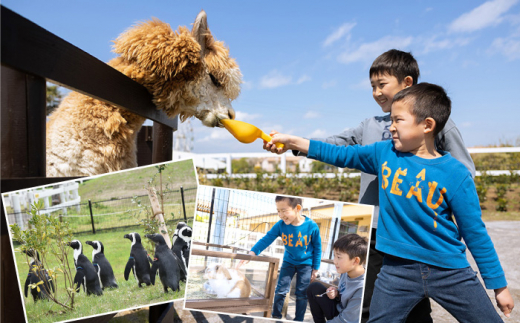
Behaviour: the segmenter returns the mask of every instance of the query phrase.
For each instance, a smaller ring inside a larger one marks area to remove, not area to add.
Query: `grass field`
[[[103,200],[109,200],[112,198],[116,198],[147,194],[145,187],[146,183],[157,174],[157,169],[153,166],[149,166],[113,174],[109,174],[88,180],[79,185],[79,193],[83,201],[93,200],[92,202]],[[164,190],[168,184],[167,189],[174,190],[178,190],[182,185],[184,188],[197,186],[197,181],[192,160],[185,160],[166,164],[168,165],[163,172],[163,180]],[[158,183],[158,178],[156,175],[153,183]]]
[[[53,302],[47,301],[39,301],[35,304],[29,292],[29,297],[24,299],[28,322],[53,322],[73,319],[131,308],[166,302],[184,297],[185,283],[181,282],[181,291],[164,293],[162,284],[158,278],[155,286],[139,288],[132,274],[128,281],[124,281],[124,271],[130,252],[131,241],[122,237],[131,231],[112,231],[86,235],[78,235],[74,237],[83,243],[83,252],[91,261],[92,247],[84,242],[88,240],[100,240],[105,246],[105,255],[112,265],[119,288],[115,289],[105,289],[102,296],[88,296],[82,291],[74,297],[74,311],[68,311]],[[20,287],[22,292],[28,271],[28,267],[23,254],[15,252],[16,260],[19,276]],[[58,296],[66,298],[62,276],[58,278]],[[74,268],[72,250],[70,249],[69,257],[71,268]],[[133,232],[139,232],[145,241],[144,234],[134,228]],[[51,262],[50,267],[55,266]]]

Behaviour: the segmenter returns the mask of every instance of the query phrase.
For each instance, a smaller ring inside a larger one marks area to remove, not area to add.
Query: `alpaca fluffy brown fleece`
[[[207,27],[206,13],[201,10],[195,21],[192,31],[180,26],[177,31],[173,31],[169,25],[156,19],[138,24],[120,35],[114,42],[114,52],[119,55],[107,64],[146,87],[153,96],[154,104],[172,118],[179,114],[181,121],[193,116],[201,120],[203,124],[210,127],[222,126],[218,120],[235,117],[231,103],[238,95],[240,91],[241,75],[238,66],[223,43],[215,40]],[[47,176],[87,176],[136,167],[136,136],[145,119],[128,111],[72,91],[62,102],[57,110],[50,116],[47,125]]]

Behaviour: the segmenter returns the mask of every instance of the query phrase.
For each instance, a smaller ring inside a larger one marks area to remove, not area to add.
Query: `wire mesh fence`
[[[91,202],[90,201],[69,205],[52,206],[39,210],[43,214],[51,214],[57,216],[63,221],[67,221],[74,234],[102,231],[105,230],[113,230],[138,226],[141,220],[152,215],[145,211],[150,208],[150,203],[148,195],[139,195],[130,197],[114,198],[107,200]],[[186,220],[194,216],[197,187],[190,187],[177,190],[169,190],[163,191],[163,200],[159,199],[163,208],[165,221],[167,225],[171,225],[182,220]],[[27,209],[21,212],[7,212],[8,223],[12,224],[16,223],[23,228],[27,227],[29,220],[31,216]]]
[[[276,210],[275,195],[251,191],[233,190],[203,186],[199,186],[194,225],[194,240],[202,242],[235,247],[244,252],[248,252],[280,219]],[[320,235],[322,243],[322,258],[329,259],[331,246],[337,238],[334,234],[340,221],[322,213],[304,208],[302,213],[316,222],[320,230]],[[283,240],[279,237],[261,254],[282,259],[285,250]]]

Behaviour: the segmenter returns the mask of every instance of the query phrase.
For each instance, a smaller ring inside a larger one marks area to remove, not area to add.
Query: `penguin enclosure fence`
[[[138,196],[128,197],[92,202],[90,201],[73,205],[53,207],[53,206],[40,210],[40,214],[53,214],[59,216],[60,220],[67,221],[74,234],[93,233],[103,231],[124,229],[138,226],[140,222],[150,215],[143,210],[150,207],[150,203],[148,195],[140,195]],[[163,201],[165,222],[169,227],[174,227],[177,222],[192,219],[194,214],[197,187],[182,188],[178,190],[168,190],[163,192]],[[8,208],[7,216],[10,224],[17,223],[22,229],[27,226],[27,222],[30,217],[29,211],[14,213]]]
[[[270,317],[276,284],[278,276],[279,259],[274,257],[256,256],[235,253],[237,248],[228,246],[203,243],[194,241],[192,245],[188,278],[185,308],[218,312],[241,314],[261,313],[265,317]],[[234,297],[218,298],[213,295],[217,294],[211,289],[203,276],[207,266],[213,264],[218,264],[227,268],[233,268],[237,260],[250,260],[251,262],[245,266],[245,277],[250,282],[251,292],[249,297]],[[232,249],[234,252],[219,251],[223,249]],[[206,250],[211,247],[218,250]]]

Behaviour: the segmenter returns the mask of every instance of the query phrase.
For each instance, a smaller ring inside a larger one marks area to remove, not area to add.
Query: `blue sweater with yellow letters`
[[[307,156],[340,167],[355,168],[370,174],[378,175],[380,210],[380,215],[377,233],[376,249],[391,255],[444,268],[464,268],[469,266],[465,253],[467,245],[475,260],[487,289],[506,287],[507,283],[496,252],[481,217],[481,210],[473,179],[467,168],[448,153],[441,151],[442,156],[434,159],[424,159],[409,153],[396,151],[391,140],[364,146],[339,146],[311,140]]]
[[[277,237],[281,237],[285,248],[284,256],[283,260],[295,265],[312,265],[312,269],[319,269],[321,261],[321,239],[319,229],[316,223],[306,216],[304,222],[298,226],[290,225],[285,224],[282,220],[278,221],[266,234],[266,235],[255,244],[251,250],[258,255],[274,241]]]

